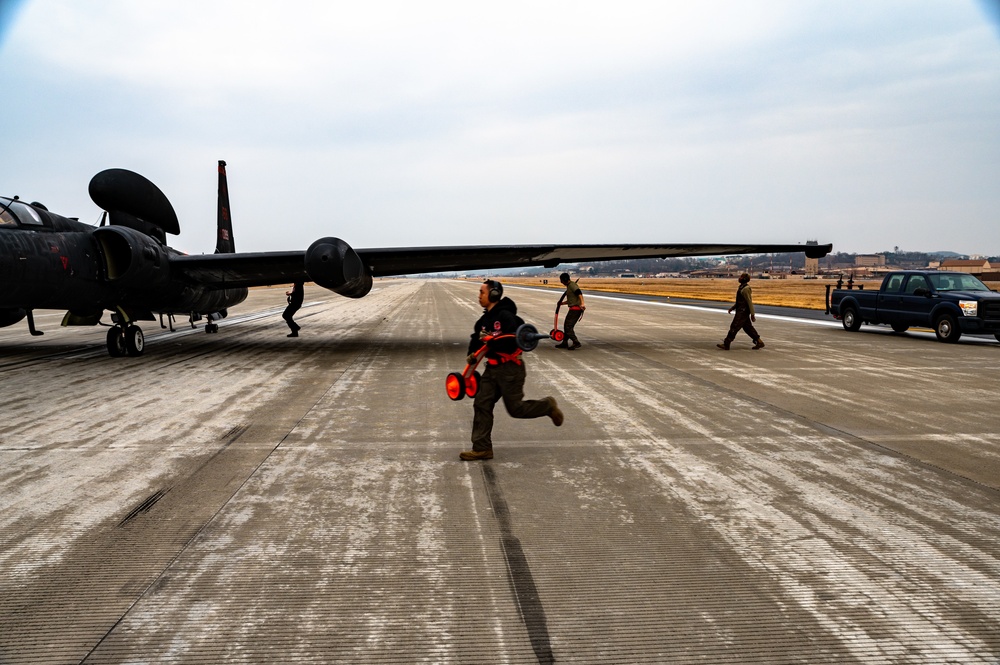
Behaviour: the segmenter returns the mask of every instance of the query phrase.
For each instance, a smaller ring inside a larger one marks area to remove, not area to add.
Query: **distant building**
[[[967,260],[953,259],[948,259],[941,262],[939,269],[944,270],[961,272],[978,275],[992,270],[989,261],[982,259],[971,259]]]
[[[814,276],[818,274],[819,270],[819,258],[808,258],[808,256],[805,260],[805,266],[804,271],[806,275]]]
[[[883,267],[886,265],[885,256],[880,254],[875,255],[857,255],[855,258],[855,267]]]

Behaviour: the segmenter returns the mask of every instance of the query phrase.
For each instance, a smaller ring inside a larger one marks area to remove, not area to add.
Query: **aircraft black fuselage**
[[[140,231],[124,226],[95,227],[35,208],[34,212],[43,220],[37,229],[0,226],[0,281],[5,287],[0,293],[0,310],[6,310],[0,318],[15,317],[17,311],[33,309],[65,309],[75,316],[88,317],[119,308],[130,311],[134,319],[149,319],[151,313],[203,313],[223,310],[246,300],[247,288],[216,289],[171,278],[168,256],[181,254]],[[17,211],[18,202],[11,206]]]

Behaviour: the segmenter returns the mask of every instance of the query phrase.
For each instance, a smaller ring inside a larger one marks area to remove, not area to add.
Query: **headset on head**
[[[501,300],[503,293],[503,287],[501,283],[494,280],[489,279],[484,282],[488,287],[488,301],[495,304]]]

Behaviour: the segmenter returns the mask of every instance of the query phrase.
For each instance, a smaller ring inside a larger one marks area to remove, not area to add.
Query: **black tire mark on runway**
[[[544,608],[542,604],[520,541],[513,533],[509,509],[492,464],[486,463],[482,467],[487,493],[493,510],[499,525],[501,536],[500,540],[512,588],[521,618],[527,630],[531,644],[539,663],[548,664],[555,662],[551,647]]]
[[[144,513],[148,513],[153,507],[166,493],[170,491],[170,488],[158,491],[146,499],[135,508],[118,523],[119,528],[123,527],[139,515]]]

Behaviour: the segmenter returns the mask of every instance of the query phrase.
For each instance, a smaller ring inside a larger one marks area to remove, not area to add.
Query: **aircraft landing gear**
[[[144,348],[144,336],[142,330],[137,326],[133,325],[129,325],[124,328],[119,325],[114,325],[109,330],[107,334],[107,348],[110,356],[115,357],[121,357],[127,355],[132,357],[136,357],[142,355]]]
[[[205,332],[209,334],[213,334],[218,332],[219,328],[218,324],[212,323],[206,323],[205,328]]]

